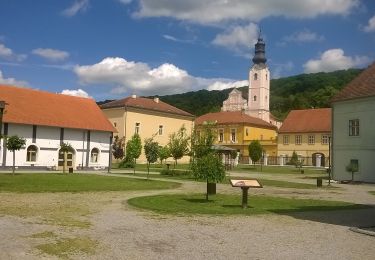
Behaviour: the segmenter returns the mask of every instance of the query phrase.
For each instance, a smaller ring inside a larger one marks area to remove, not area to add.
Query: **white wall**
[[[360,99],[350,101],[346,101],[334,103],[333,108],[333,178],[339,180],[351,180],[351,173],[347,172],[345,168],[350,162],[351,159],[355,159],[359,160],[359,172],[354,175],[354,180],[368,182],[375,182],[375,97],[368,98]],[[359,136],[349,136],[349,120],[353,119],[359,119]]]
[[[34,166],[49,167],[58,167],[58,152],[60,145],[60,128],[41,126],[37,126],[35,144],[32,139],[33,127],[32,125],[8,124],[8,136],[17,135],[26,139],[26,144],[24,148],[19,151],[16,151],[16,157],[15,164],[22,167],[34,165]],[[77,129],[64,129],[64,138],[63,142],[68,143],[75,149],[75,161],[74,168],[81,166],[86,166],[87,148],[87,130]],[[90,131],[90,151],[94,148],[98,148],[100,152],[99,155],[99,159],[97,163],[90,163],[90,153],[89,154],[89,163],[88,167],[108,167],[109,161],[110,144],[109,143],[111,133],[107,132],[94,131]],[[27,147],[34,144],[38,149],[37,159],[36,162],[27,162],[26,159]],[[6,164],[2,165],[3,161],[3,140],[1,141],[0,162],[0,166],[10,166],[13,164],[13,153],[7,150]]]

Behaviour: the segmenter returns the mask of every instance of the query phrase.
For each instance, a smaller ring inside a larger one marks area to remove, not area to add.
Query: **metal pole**
[[[3,115],[5,107],[5,101],[0,101],[0,138],[2,135],[2,125]]]
[[[248,204],[248,191],[249,187],[241,187],[242,191],[242,208],[245,208],[243,209],[247,208]]]
[[[329,158],[328,162],[329,166],[328,170],[329,172],[329,180],[328,184],[330,187],[331,183],[331,136],[328,136],[329,146]]]

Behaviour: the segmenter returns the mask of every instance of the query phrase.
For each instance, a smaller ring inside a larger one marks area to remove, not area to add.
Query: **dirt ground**
[[[179,259],[362,259],[375,259],[375,237],[351,231],[349,227],[375,226],[375,207],[366,209],[323,212],[311,212],[246,216],[171,216],[161,215],[133,208],[126,203],[126,199],[144,195],[183,192],[205,192],[205,186],[201,183],[185,182],[180,188],[173,190],[138,192],[52,193],[30,194],[0,193],[0,259]],[[250,200],[252,194],[263,194],[287,197],[328,199],[375,205],[375,196],[367,192],[375,189],[375,185],[336,185],[342,189],[329,190],[325,189],[302,190],[270,187],[250,191]],[[218,192],[238,192],[228,185],[218,185]],[[313,182],[313,180],[294,180],[304,182]]]

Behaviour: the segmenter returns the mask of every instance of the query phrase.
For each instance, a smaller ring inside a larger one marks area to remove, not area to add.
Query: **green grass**
[[[151,180],[134,179],[130,178],[93,175],[79,174],[71,174],[67,175],[51,173],[44,174],[36,173],[29,173],[27,174],[17,174],[13,176],[9,174],[0,174],[0,191],[25,193],[30,192],[76,192],[99,191],[118,191],[141,190],[169,189],[179,187],[180,183]]]
[[[281,213],[308,211],[319,211],[334,210],[353,209],[364,208],[367,206],[342,202],[305,199],[292,199],[276,197],[262,196],[249,196],[248,201],[248,208],[242,210],[241,203],[241,193],[237,195],[220,195],[210,196],[209,202],[205,200],[205,195],[201,194],[188,194],[184,195],[176,194],[139,197],[128,200],[129,205],[136,207],[164,214],[181,215],[194,215],[199,214],[222,215],[252,215],[254,214]]]
[[[369,191],[370,194],[375,195],[375,191]]]
[[[87,237],[83,237],[79,238],[68,238],[60,239],[57,241],[51,243],[43,244],[36,246],[42,253],[58,257],[63,259],[67,259],[70,257],[68,256],[85,254],[88,255],[94,255],[95,251],[98,246],[98,242]]]
[[[166,164],[154,163],[156,164],[151,164],[150,169],[150,171],[157,172],[159,172],[163,170],[163,169],[167,169],[167,168]],[[172,169],[187,170],[190,168],[190,164],[186,164],[181,163],[181,164],[178,163],[175,167],[173,163],[171,163],[169,168]],[[136,168],[135,166],[136,171],[146,171],[147,173],[147,164],[136,164]],[[112,165],[112,169],[116,169],[133,170],[133,168],[118,168],[119,163],[113,163]]]
[[[36,233],[30,236],[32,238],[57,238],[57,236],[54,232],[50,231],[46,231],[44,232]]]
[[[302,170],[304,170],[304,174],[301,174],[299,169],[294,166],[262,166],[262,172],[262,173],[266,173],[287,174],[295,174],[303,176],[308,175],[325,176],[327,175],[326,170],[327,169],[320,169],[303,167]],[[232,171],[241,172],[249,172],[247,173],[256,172],[261,172],[261,167],[259,166],[258,166],[239,164],[239,165],[232,170]]]

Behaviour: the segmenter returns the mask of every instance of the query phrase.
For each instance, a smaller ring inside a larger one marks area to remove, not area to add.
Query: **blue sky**
[[[0,83],[29,87],[53,92],[92,97],[98,100],[121,98],[132,94],[143,95],[161,95],[179,93],[201,89],[221,89],[229,87],[246,85],[255,43],[260,27],[266,44],[266,54],[272,77],[276,78],[305,73],[345,69],[353,67],[364,68],[375,60],[375,1],[347,0],[270,0],[266,1],[248,0],[52,0],[23,1],[19,0],[0,0]]]

